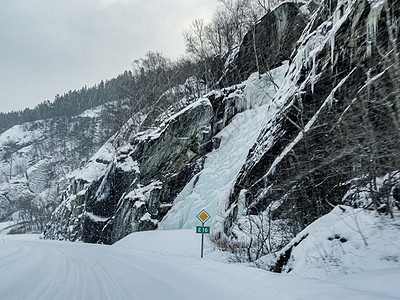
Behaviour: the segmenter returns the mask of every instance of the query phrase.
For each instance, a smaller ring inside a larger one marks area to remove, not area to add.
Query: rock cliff
[[[378,209],[388,212],[394,208],[393,188],[398,184],[394,175],[400,166],[397,156],[400,149],[399,138],[399,87],[397,78],[400,74],[399,55],[399,1],[366,1],[322,1],[310,20],[297,43],[296,51],[292,55],[285,85],[278,92],[273,101],[280,102],[281,110],[264,127],[237,179],[229,201],[229,216],[225,221],[225,233],[231,237],[244,215],[259,215],[266,211],[273,220],[287,220],[286,229],[296,234],[313,221],[347,199],[352,198],[352,205]],[[377,177],[387,174],[384,188],[377,183]],[[368,194],[367,201],[359,202],[361,190]],[[362,190],[361,185],[368,186],[368,191]],[[352,197],[347,193],[352,185]]]
[[[214,110],[240,111],[245,107],[239,100],[235,102],[235,97],[229,97],[236,89],[225,91],[227,95],[213,93],[190,104],[170,116],[161,116],[162,122],[154,129],[140,131],[141,125],[132,130],[132,123],[127,123],[121,131],[106,144],[76,176],[69,188],[65,193],[63,202],[53,215],[50,227],[46,231],[46,237],[74,240],[78,239],[87,242],[113,243],[131,232],[157,228],[158,223],[171,207],[176,196],[197,172],[201,171],[205,155],[219,142],[212,139],[214,133],[229,122],[229,114],[219,114],[223,119],[219,119]]]
[[[218,206],[219,211],[213,222],[212,239],[220,246],[235,251],[236,246],[246,249],[249,261],[282,247],[297,233],[340,203],[377,210],[388,213],[395,209],[399,187],[397,172],[400,168],[400,104],[399,0],[364,1],[358,0],[323,1],[304,4],[284,3],[261,19],[247,35],[238,50],[230,55],[219,83],[229,86],[211,92],[196,101],[184,101],[168,114],[163,114],[156,120],[145,120],[154,127],[144,132],[138,122],[128,122],[91,160],[82,170],[78,171],[69,188],[64,194],[62,203],[53,215],[45,234],[47,238],[77,240],[88,242],[112,243],[134,231],[154,229],[158,227],[173,228],[192,225],[186,209],[193,199],[202,200],[201,205],[212,208]],[[234,126],[247,126],[255,129],[257,138],[244,161],[238,160],[239,170],[224,186],[217,199],[209,199],[210,203],[205,203],[196,192],[196,187],[207,185],[205,174],[213,168],[203,170],[205,161],[211,161],[223,138],[234,139]],[[240,123],[238,115],[247,110],[256,108],[257,118]],[[227,128],[228,134],[217,135]],[[170,224],[179,219],[179,224]]]

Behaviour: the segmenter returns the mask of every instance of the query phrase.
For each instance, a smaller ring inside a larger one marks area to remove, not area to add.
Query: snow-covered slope
[[[393,219],[389,218],[374,211],[369,211],[362,209],[356,209],[346,206],[338,206],[329,213],[311,224],[306,229],[299,233],[295,239],[280,251],[266,256],[257,261],[257,265],[272,270],[307,277],[326,279],[345,274],[351,274],[400,267],[400,242],[398,238],[400,231],[399,213],[397,211]]]
[[[87,111],[76,117],[51,119],[26,123],[14,126],[0,135],[0,220],[10,219],[12,214],[15,221],[36,220],[28,226],[34,226],[38,230],[43,230],[44,224],[48,221],[48,217],[58,204],[59,192],[63,190],[68,182],[67,178],[69,173],[84,164],[112,134],[111,128],[112,124],[104,121],[102,115],[106,107],[98,107]],[[111,102],[106,109],[111,109]]]

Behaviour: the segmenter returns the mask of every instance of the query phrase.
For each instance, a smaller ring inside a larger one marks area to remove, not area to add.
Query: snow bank
[[[111,246],[114,247],[128,249],[135,253],[142,252],[176,256],[197,258],[200,256],[201,238],[201,234],[196,234],[194,229],[187,230],[161,230],[142,232],[134,232]],[[228,261],[230,254],[222,252],[216,248],[214,244],[207,238],[204,239],[204,254],[205,258],[218,261]]]
[[[9,221],[7,222],[1,222],[0,225],[0,233],[3,234],[8,234],[8,232],[17,224],[13,221]]]
[[[346,206],[338,206],[329,213],[314,222],[301,232],[297,236],[292,242],[276,254],[269,255],[259,260],[257,264],[265,268],[269,268],[279,260],[282,266],[282,272],[313,278],[327,278],[345,274],[351,274],[366,271],[400,267],[400,228],[399,211],[393,219],[385,215],[381,215],[376,212],[362,209],[356,209]],[[285,255],[289,258],[287,262],[283,260]]]

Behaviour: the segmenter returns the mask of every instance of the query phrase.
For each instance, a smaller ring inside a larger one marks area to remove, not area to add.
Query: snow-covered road
[[[215,251],[208,242],[204,260],[198,257],[199,236],[191,230],[159,231],[134,234],[111,246],[41,240],[34,236],[7,236],[0,238],[0,299],[66,299],[70,300],[79,299],[169,299],[173,300],[204,299],[308,299],[400,299],[400,289],[396,286],[400,273],[400,269],[372,272],[329,282],[271,273],[243,265],[222,263],[214,260],[224,260],[224,254]]]

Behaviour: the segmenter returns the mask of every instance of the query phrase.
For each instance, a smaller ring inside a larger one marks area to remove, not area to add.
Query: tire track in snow
[[[98,253],[100,255],[109,257],[100,264],[97,260],[98,269],[103,271],[102,273],[119,287],[118,291],[123,291],[125,297],[133,294],[138,297],[133,299],[159,299],[163,295],[174,295],[174,299],[190,299],[189,295],[183,293],[180,288],[175,286],[161,276],[157,276],[155,272],[150,272],[147,266],[153,264],[150,262],[146,265],[145,261],[147,261],[145,257],[135,255],[129,252],[119,251],[113,248],[112,249],[112,253],[108,252],[104,253],[103,251]],[[133,276],[134,281],[130,282],[128,280],[122,284],[120,281],[116,281],[113,275],[118,274],[118,269],[120,265],[125,265]],[[154,288],[153,284],[157,286],[157,290],[161,290],[164,292],[154,295]],[[140,286],[140,289],[136,290],[133,286]],[[143,293],[143,286],[149,286],[145,288]],[[128,286],[132,288],[129,289],[125,288]],[[146,266],[138,266],[143,264]]]
[[[143,259],[137,256],[133,262],[128,262],[127,253],[121,257],[116,257],[110,246],[50,241],[8,241],[7,251],[1,251],[0,258],[7,257],[0,269],[0,284],[3,285],[2,292],[4,299],[103,299],[159,299],[164,294],[173,295],[175,299],[191,299],[169,282],[148,271],[143,267],[138,267],[134,262]],[[124,277],[127,269],[129,269],[130,276]],[[154,291],[154,286],[157,286],[157,292]]]
[[[148,249],[161,249],[163,243],[183,243],[192,240],[189,238],[181,239],[166,231],[167,238],[161,238],[161,245],[141,248],[141,243],[147,240],[136,239],[121,245],[108,246],[88,244],[38,240],[24,241],[7,240],[7,244],[0,248],[0,298],[9,300],[32,299],[72,300],[79,299],[111,299],[115,300],[138,299],[208,300],[221,299],[272,299],[314,299],[329,300],[341,298],[352,300],[364,299],[369,300],[398,299],[395,287],[400,269],[395,269],[387,277],[384,270],[375,277],[365,273],[361,280],[325,281],[274,274],[240,265],[218,263],[194,257],[182,256],[182,252],[167,250],[167,254],[161,250],[155,252]],[[364,280],[381,281],[384,277],[385,281],[377,287],[365,285]],[[157,237],[149,234],[148,239]],[[186,249],[185,245],[179,245]]]

